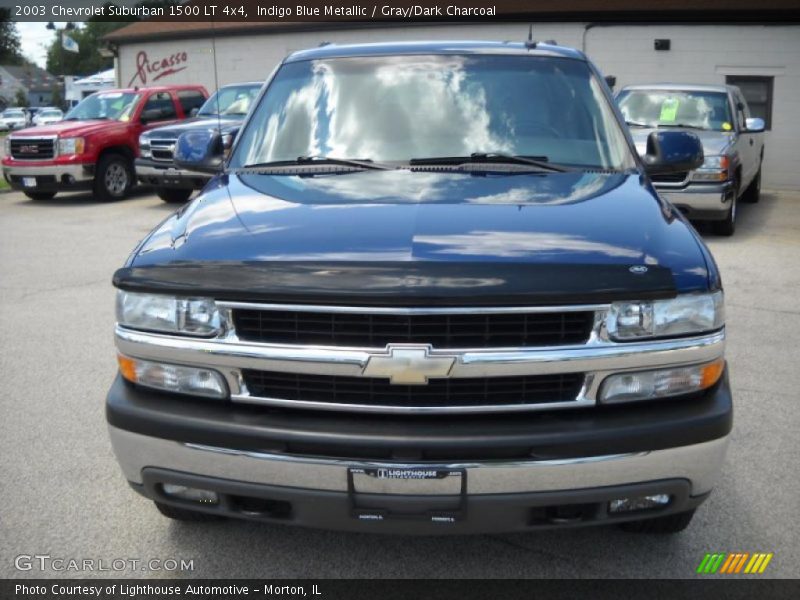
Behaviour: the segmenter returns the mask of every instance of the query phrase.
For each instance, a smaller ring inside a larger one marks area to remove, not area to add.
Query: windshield
[[[255,99],[261,88],[260,84],[254,84],[243,86],[228,86],[221,89],[209,98],[200,109],[198,113],[199,116],[212,116],[218,114],[232,116],[246,116],[254,99]]]
[[[23,111],[15,110],[7,110],[2,113],[2,117],[9,118],[24,118],[25,115],[24,115]]]
[[[527,156],[555,163],[600,168],[620,169],[634,166],[628,146],[601,87],[585,62],[565,58],[474,55],[396,56],[341,58],[289,63],[280,68],[243,133],[230,166],[236,167],[315,156],[388,162],[407,162],[412,159],[463,156],[485,153]]]
[[[717,131],[729,131],[733,129],[730,107],[726,93],[718,92],[658,90],[629,90],[621,92],[618,98],[619,107],[626,121],[635,126],[662,127],[678,126]]]
[[[52,110],[46,110],[48,111],[43,111],[39,113],[40,118],[41,117],[59,117],[62,115],[62,111]]]
[[[125,121],[130,120],[131,113],[139,98],[139,94],[131,92],[110,92],[94,94],[87,97],[67,113],[65,120],[78,120],[107,119]]]

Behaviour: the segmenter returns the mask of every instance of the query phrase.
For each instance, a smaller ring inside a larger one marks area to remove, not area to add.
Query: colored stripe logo
[[[697,574],[760,574],[764,572],[773,557],[774,553],[706,553],[696,570]]]

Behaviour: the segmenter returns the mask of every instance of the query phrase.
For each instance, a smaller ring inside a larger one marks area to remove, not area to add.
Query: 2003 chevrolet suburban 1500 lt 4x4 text
[[[647,174],[696,168],[704,159],[697,135],[684,131],[654,131],[645,156],[638,155],[603,78],[582,53],[553,45],[451,42],[322,47],[289,55],[266,84],[230,149],[215,131],[185,133],[178,138],[175,159],[179,168],[222,169],[200,194],[145,237],[113,279],[118,291],[116,335],[120,372],[107,397],[107,416],[114,451],[130,484],[173,519],[229,517],[374,532],[465,533],[619,523],[630,530],[681,531],[711,490],[724,459],[733,410],[723,354],[725,336],[721,279],[710,253],[682,214],[656,194]]]
[[[134,159],[138,152],[138,138],[147,129],[188,117],[191,109],[202,104],[208,95],[204,87],[191,85],[105,90],[88,96],[78,104],[59,123],[22,130],[7,137],[5,141],[5,156],[2,161],[3,175],[12,188],[21,191],[33,200],[47,200],[64,191],[92,190],[95,200],[112,201],[124,198],[135,183]]]

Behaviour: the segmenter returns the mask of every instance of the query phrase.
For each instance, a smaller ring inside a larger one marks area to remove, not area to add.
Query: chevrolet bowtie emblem
[[[367,377],[388,378],[392,384],[421,385],[427,384],[429,378],[442,378],[448,376],[456,359],[454,356],[431,355],[431,347],[427,345],[395,345],[389,344],[386,349],[386,353],[374,354],[370,356],[363,370],[363,375]]]

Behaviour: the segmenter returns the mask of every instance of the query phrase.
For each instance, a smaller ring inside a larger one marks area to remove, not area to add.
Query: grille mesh
[[[366,406],[419,407],[488,406],[534,404],[576,401],[585,377],[582,373],[484,378],[448,379],[431,379],[427,385],[393,385],[386,379],[359,377],[327,376],[252,370],[243,370],[242,374],[248,390],[252,396],[282,399],[288,400],[361,405]]]
[[[26,138],[10,138],[10,152],[12,157],[16,159],[49,159],[54,157],[54,147],[55,141],[52,139]]]
[[[547,346],[585,343],[590,335],[594,317],[593,311],[538,313],[489,314],[484,313],[416,315],[332,313],[276,310],[234,309],[233,319],[238,337],[243,340],[270,343],[371,347],[383,347],[391,343],[413,343],[430,344],[438,348],[487,348],[509,346]]]

